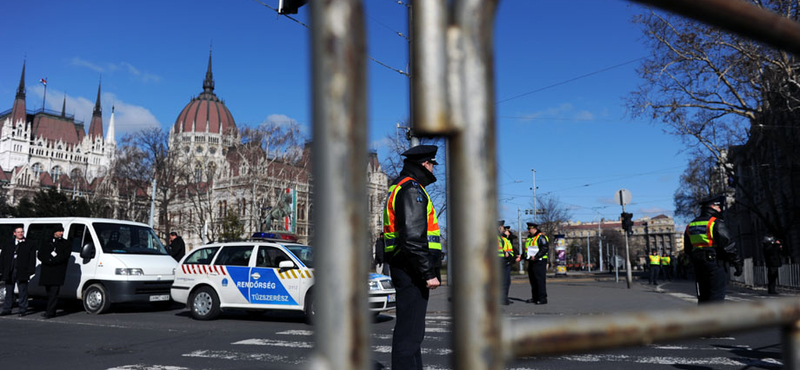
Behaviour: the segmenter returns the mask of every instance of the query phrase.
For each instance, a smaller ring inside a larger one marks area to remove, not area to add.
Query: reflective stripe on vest
[[[661,265],[669,265],[670,263],[670,257],[666,256],[661,258]]]
[[[384,234],[385,252],[395,253],[399,250],[395,249],[397,234],[395,218],[395,208],[396,196],[401,189],[403,184],[409,181],[415,181],[410,177],[405,177],[396,184],[390,187],[383,219],[384,221]],[[440,232],[437,215],[427,192],[421,185],[419,185],[425,194],[427,199],[427,231],[428,249],[437,250],[441,250]]]
[[[689,236],[690,242],[693,248],[693,249],[713,247],[713,227],[717,217],[712,217],[706,221],[699,221],[691,222],[687,227],[686,232]]]
[[[649,256],[650,264],[653,265],[660,265],[660,260],[661,260],[660,256],[655,255],[651,255]]]
[[[513,256],[513,247],[508,239],[502,236],[498,236],[498,256],[501,257],[505,257],[507,252],[510,256]]]
[[[548,241],[548,238],[542,234],[541,233],[537,233],[533,238],[529,237],[526,239],[525,248],[525,255],[527,259],[527,257],[529,248],[532,248],[533,252],[533,256],[534,256],[539,252],[538,241],[538,240],[540,236],[544,236],[546,241]],[[548,258],[547,254],[546,254],[542,256],[542,259],[546,259]]]

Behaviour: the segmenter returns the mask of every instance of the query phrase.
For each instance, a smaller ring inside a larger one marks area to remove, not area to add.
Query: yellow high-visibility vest
[[[689,237],[693,249],[713,247],[713,227],[717,217],[711,217],[708,221],[704,220],[692,222],[687,226],[686,231]]]
[[[661,259],[661,257],[657,255],[651,255],[649,256],[650,264],[653,265],[660,265]]]
[[[528,237],[526,240],[525,247],[526,258],[527,257],[529,248],[532,248],[532,254],[535,256],[538,252],[539,251],[538,242],[539,237],[544,236],[545,240],[549,241],[547,237],[543,234],[539,233],[537,233],[535,237],[531,238],[532,237]],[[548,258],[547,254],[546,254],[542,256],[542,259],[546,259]]]
[[[386,253],[397,253],[396,240],[397,236],[395,216],[395,205],[396,197],[403,184],[409,181],[415,181],[410,177],[406,177],[389,188],[389,194],[386,207],[384,211],[384,240]],[[427,198],[427,229],[428,249],[437,250],[441,250],[440,231],[437,215],[429,196],[421,184],[419,185]]]

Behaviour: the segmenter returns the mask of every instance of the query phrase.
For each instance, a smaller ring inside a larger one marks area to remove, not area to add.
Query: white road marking
[[[272,346],[281,347],[304,348],[313,348],[313,343],[307,342],[291,341],[287,341],[267,339],[260,339],[254,338],[252,339],[247,339],[232,343],[234,345],[251,345]]]
[[[425,330],[426,333],[449,333],[450,331],[449,329],[443,328],[430,327],[426,327]]]
[[[177,366],[159,365],[152,365],[137,364],[133,365],[127,365],[115,367],[106,370],[189,370],[189,368]]]
[[[607,355],[575,355],[558,357],[558,359],[581,362],[628,362],[646,364],[669,365],[717,366],[762,366],[766,365],[773,366],[782,366],[781,362],[775,359],[768,358],[762,359],[743,358],[739,357],[735,358],[720,357],[702,358],[647,356]]]
[[[250,361],[256,361],[277,362],[299,364],[305,361],[289,361],[286,356],[263,353],[244,353],[225,351],[198,350],[187,354],[182,354],[185,357],[208,358],[239,361],[243,360]]]
[[[276,334],[283,335],[291,335],[308,336],[312,336],[314,332],[309,330],[285,330],[287,331],[276,332]]]

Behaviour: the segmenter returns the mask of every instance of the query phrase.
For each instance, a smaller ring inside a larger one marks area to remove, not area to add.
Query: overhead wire
[[[251,0],[266,7],[276,12],[277,15],[283,16],[309,29],[310,29],[310,26],[297,19],[286,14],[282,14],[278,12],[278,9],[274,7],[267,4],[260,0]],[[380,61],[373,57],[368,55],[369,59],[386,68],[405,76],[410,77],[410,74],[406,72],[396,68],[392,67],[385,63]]]

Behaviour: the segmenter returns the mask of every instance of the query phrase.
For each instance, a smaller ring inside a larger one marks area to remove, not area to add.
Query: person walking
[[[657,250],[654,249],[649,257],[650,281],[649,281],[651,285],[657,285],[657,280],[659,276],[661,262],[661,258],[658,254]]]
[[[742,272],[742,262],[736,251],[736,247],[722,218],[723,196],[713,196],[700,202],[701,214],[687,225],[684,235],[684,247],[690,255],[694,269],[697,289],[698,304],[724,301],[728,279],[727,270],[728,264],[732,264],[735,269],[734,276],[740,276]]]
[[[42,315],[43,318],[48,319],[56,316],[56,312],[60,288],[64,283],[71,251],[69,244],[63,237],[64,230],[62,226],[58,226],[54,229],[52,239],[43,243],[37,257],[41,262],[41,267],[39,284],[45,286],[47,297],[47,302],[46,311]]]
[[[425,187],[436,181],[433,171],[434,166],[438,164],[435,158],[438,147],[431,145],[420,145],[411,148],[403,153],[404,165],[399,175],[390,186],[384,214],[384,237],[385,251],[384,260],[389,263],[392,280],[396,290],[396,319],[392,341],[391,368],[397,370],[413,369],[422,370],[421,344],[425,335],[425,318],[430,292],[441,284],[435,270],[435,261],[441,261],[440,231],[435,209]]]
[[[765,263],[767,267],[768,287],[768,294],[777,295],[777,282],[779,273],[779,269],[782,265],[781,254],[782,250],[782,246],[779,240],[770,235],[766,235],[763,239],[762,243],[764,255]]]
[[[0,276],[3,276],[6,288],[5,301],[0,316],[9,315],[11,314],[14,297],[14,286],[16,282],[18,293],[18,315],[21,317],[26,314],[28,306],[28,283],[30,278],[35,274],[36,252],[35,248],[24,239],[24,229],[18,226],[14,231],[14,237],[10,238],[1,246],[0,255]]]
[[[525,301],[528,303],[533,303],[539,305],[548,303],[546,288],[546,275],[547,261],[549,249],[549,241],[546,235],[539,231],[539,225],[531,222],[526,222],[529,234],[526,240],[524,254],[527,264],[527,271],[531,288],[532,298]]]
[[[170,255],[177,261],[181,260],[185,254],[185,244],[182,238],[175,232],[170,232],[169,238],[170,242],[169,244],[170,250]]]

